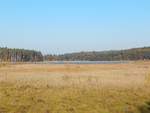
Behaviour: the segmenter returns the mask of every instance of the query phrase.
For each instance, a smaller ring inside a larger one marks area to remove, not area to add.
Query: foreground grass
[[[93,65],[31,65],[27,64],[25,65],[15,65],[7,67],[7,66],[0,68],[0,113],[149,113],[150,89],[149,85],[150,81],[149,77],[150,67],[149,62],[136,62],[134,63],[125,64]]]

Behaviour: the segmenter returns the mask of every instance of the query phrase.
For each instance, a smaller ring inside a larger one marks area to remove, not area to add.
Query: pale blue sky
[[[0,0],[0,46],[4,47],[5,46],[13,48],[19,48],[34,49],[42,51],[44,53],[57,53],[57,54],[69,52],[86,51],[96,51],[118,49],[146,46],[150,46],[150,0]]]

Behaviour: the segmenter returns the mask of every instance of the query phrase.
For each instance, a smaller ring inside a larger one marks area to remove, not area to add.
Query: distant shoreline
[[[0,64],[6,65],[9,64],[13,65],[14,64],[125,64],[133,61],[43,61],[41,62],[0,62]]]

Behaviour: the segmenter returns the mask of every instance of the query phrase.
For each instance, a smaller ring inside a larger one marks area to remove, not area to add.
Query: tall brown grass
[[[133,62],[126,64],[112,64],[90,65],[74,65],[70,64],[60,65],[34,64],[23,64],[4,66],[0,68],[0,113],[137,113],[141,112],[139,108],[146,102],[150,100],[150,84],[149,80],[150,76],[150,62]]]

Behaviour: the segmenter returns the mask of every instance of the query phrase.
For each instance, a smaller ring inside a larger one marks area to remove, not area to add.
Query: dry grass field
[[[150,62],[148,61],[146,62],[133,62],[125,64],[114,64],[80,65],[66,64],[62,65],[34,64],[27,64],[5,65],[1,65],[0,68],[0,113],[150,113],[149,108],[150,110]]]

